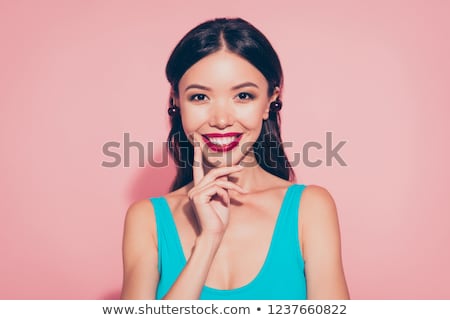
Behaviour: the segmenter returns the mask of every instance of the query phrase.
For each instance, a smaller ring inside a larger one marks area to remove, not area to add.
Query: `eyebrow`
[[[245,87],[251,87],[260,88],[255,83],[251,82],[245,82],[241,84],[239,84],[237,85],[232,87],[231,90],[236,90]],[[186,91],[193,88],[207,91],[211,91],[211,88],[198,84],[192,84],[188,86],[187,86],[185,90]]]

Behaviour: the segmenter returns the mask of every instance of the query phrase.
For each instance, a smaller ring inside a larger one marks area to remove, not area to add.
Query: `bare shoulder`
[[[349,295],[342,264],[340,232],[339,227],[338,216],[335,202],[329,191],[322,187],[315,185],[311,185],[305,188],[300,204],[299,213],[302,217],[301,232],[301,241],[307,281],[308,299],[348,299]]]
[[[153,205],[149,199],[143,199],[135,202],[130,205],[126,213],[123,237],[123,255],[125,271],[132,269],[144,259],[149,259],[154,260],[158,250],[156,222]]]
[[[130,205],[127,211],[126,218],[126,222],[139,224],[149,227],[155,231],[156,222],[154,208],[152,202],[147,197],[146,199],[142,199],[135,202]],[[178,204],[178,202],[184,198],[186,193],[185,187],[179,189],[164,195],[163,196],[169,204]],[[155,236],[157,232],[151,232]],[[169,207],[173,207],[172,205]]]
[[[156,229],[153,206],[149,199],[143,199],[132,203],[127,210],[125,219],[122,249],[123,257],[123,283],[121,299],[153,299],[158,277],[158,257]]]
[[[300,206],[301,215],[303,218],[307,218],[311,215],[315,215],[317,219],[318,218],[329,218],[336,214],[336,207],[335,202],[332,196],[329,191],[325,188],[321,186],[315,185],[308,185],[304,190],[302,196]]]
[[[139,217],[141,218],[150,215],[154,211],[152,203],[149,199],[141,199],[130,204],[130,205],[127,211],[127,217],[130,216],[135,217]]]
[[[340,234],[337,210],[334,199],[326,188],[315,185],[309,185],[304,190],[301,198],[299,210],[299,224],[301,239],[299,239],[301,243],[303,255],[305,261],[312,261],[318,255],[324,252],[333,253],[337,256],[340,251]]]
[[[302,198],[303,200],[303,197],[308,198],[309,201],[313,201],[316,202],[316,201],[325,202],[329,204],[330,202],[334,202],[332,196],[328,190],[324,187],[316,185],[307,185],[304,190]]]
[[[303,192],[299,208],[299,227],[301,238],[300,240],[303,254],[306,261],[311,255],[313,250],[324,241],[328,238],[331,238],[328,240],[335,242],[339,240],[339,227],[337,210],[334,199],[328,190],[323,187],[315,185],[308,185]]]
[[[156,231],[155,227],[156,225],[153,205],[149,199],[143,199],[135,202],[130,205],[127,211],[125,221],[125,226],[131,227],[135,233],[138,230],[143,232],[142,236],[150,234],[156,242]]]

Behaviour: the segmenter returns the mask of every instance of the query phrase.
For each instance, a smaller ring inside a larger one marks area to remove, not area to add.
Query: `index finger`
[[[193,138],[194,152],[193,171],[193,175],[194,185],[196,185],[203,179],[204,175],[202,159],[203,155],[202,154],[201,145],[200,140],[201,142],[201,138],[195,131],[192,135]]]

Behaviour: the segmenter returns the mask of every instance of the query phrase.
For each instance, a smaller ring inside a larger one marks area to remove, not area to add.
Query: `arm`
[[[168,292],[164,297],[163,300],[175,299],[194,300],[200,299],[199,298],[204,285],[211,265],[214,257],[220,244],[221,237],[211,236],[199,236],[197,239],[191,255],[176,281]]]
[[[158,264],[158,256],[156,230],[156,225],[154,217],[153,206],[149,200],[145,199],[132,204],[128,209],[125,220],[122,251],[123,257],[123,284],[122,288],[121,299],[154,299],[157,285],[159,279]]]
[[[329,300],[350,299],[344,274],[341,255],[341,246],[339,226],[336,207],[333,199],[326,189],[312,185],[304,189],[299,208],[302,222],[300,228],[302,251],[305,262],[305,270],[307,285],[308,299],[318,299]]]
[[[229,221],[229,209],[230,197],[228,193],[228,189],[232,189],[243,193],[247,193],[240,186],[228,180],[228,175],[243,169],[243,166],[238,166],[215,168],[209,171],[205,174],[203,166],[203,157],[199,142],[203,138],[195,132],[189,136],[193,139],[194,153],[194,162],[199,164],[193,166],[193,180],[194,184],[188,193],[188,197],[194,210],[200,232],[197,238],[192,252],[184,268],[164,299],[199,299],[213,260],[218,249]]]
[[[123,262],[124,272],[121,299],[155,299],[155,293],[159,279],[158,264],[158,255],[156,223],[154,217],[154,210],[150,201],[146,200],[142,200],[131,205],[126,214],[123,242]],[[207,277],[210,266],[220,244],[221,236],[209,236],[204,235],[197,238],[192,254],[176,281],[163,299],[199,299],[203,287]]]

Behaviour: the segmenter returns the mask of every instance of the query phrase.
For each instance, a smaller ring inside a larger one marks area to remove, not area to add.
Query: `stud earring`
[[[172,105],[168,108],[168,112],[169,116],[173,117],[179,114],[179,107],[175,105],[174,106],[173,99],[170,100],[170,105]]]
[[[281,110],[282,106],[282,102],[278,99],[277,100],[270,103],[270,111],[273,112],[279,112],[277,111]]]

